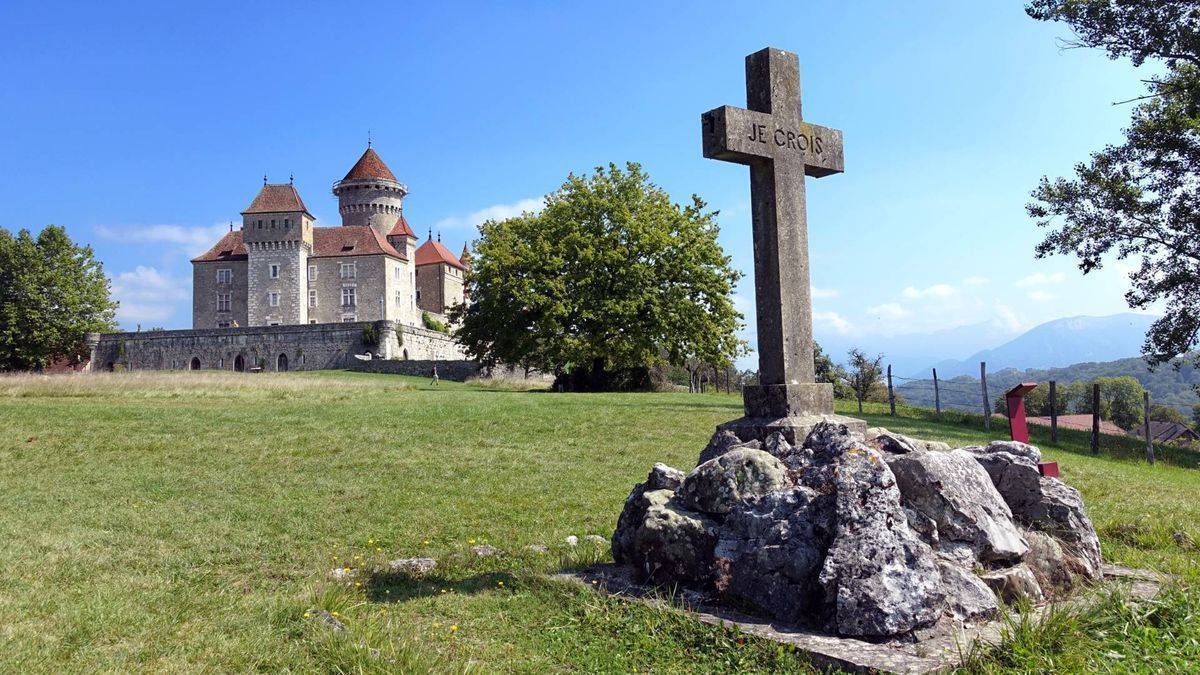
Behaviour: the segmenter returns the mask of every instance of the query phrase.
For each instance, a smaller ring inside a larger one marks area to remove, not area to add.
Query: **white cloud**
[[[1038,272],[1027,276],[1017,281],[1015,285],[1019,287],[1027,287],[1057,284],[1064,282],[1066,278],[1065,272],[1058,272],[1047,274],[1042,272]]]
[[[138,244],[164,244],[181,249],[190,255],[197,255],[209,249],[229,230],[229,223],[220,223],[205,227],[191,227],[180,225],[114,226],[98,225],[93,228],[96,234],[105,239]]]
[[[963,280],[963,284],[967,286],[980,286],[985,285],[989,283],[989,279],[984,277],[978,276],[971,276]]]
[[[953,286],[944,283],[940,283],[928,287],[924,289],[920,289],[910,286],[902,290],[902,297],[909,299],[938,298],[945,298],[954,295],[957,291]]]
[[[1057,296],[1043,290],[1034,290],[1027,293],[1028,298],[1033,301],[1042,302],[1049,301],[1055,299]]]
[[[1001,303],[997,303],[993,308],[994,314],[992,321],[993,325],[1000,327],[1006,331],[1015,333],[1024,330],[1025,324],[1011,307]]]
[[[813,322],[817,322],[830,328],[843,335],[848,334],[853,331],[854,327],[849,321],[836,312],[831,311],[827,312],[813,312]]]
[[[190,296],[187,281],[158,272],[154,267],[138,266],[133,270],[120,273],[112,279],[112,295],[120,304],[116,314],[120,323],[136,323],[163,322],[170,318],[180,306]]]
[[[810,290],[812,299],[829,299],[838,297],[839,293],[836,289],[824,289],[813,286]]]
[[[526,198],[510,204],[501,204],[493,205],[463,216],[454,216],[442,219],[435,224],[435,230],[475,228],[487,220],[502,220],[518,216],[527,212],[539,212],[545,205],[544,198]]]
[[[886,303],[869,307],[865,310],[870,314],[886,319],[899,319],[911,315],[912,312],[897,303]]]

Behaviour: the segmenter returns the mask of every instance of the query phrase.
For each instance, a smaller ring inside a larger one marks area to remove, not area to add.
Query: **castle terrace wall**
[[[433,366],[437,365],[439,378],[445,380],[461,382],[477,375],[479,371],[478,362],[467,360],[373,360],[365,362],[357,362],[351,369],[355,371],[429,377]]]
[[[189,369],[195,359],[201,369],[249,370],[260,366],[265,371],[343,369],[364,363],[354,358],[355,354],[375,353],[385,358],[403,358],[434,361],[463,361],[465,356],[460,346],[445,334],[414,327],[401,327],[402,343],[396,340],[394,323],[386,321],[280,325],[213,329],[154,331],[112,333],[94,336],[88,370],[156,370]],[[379,345],[369,345],[363,342],[364,330],[371,326],[380,338]]]

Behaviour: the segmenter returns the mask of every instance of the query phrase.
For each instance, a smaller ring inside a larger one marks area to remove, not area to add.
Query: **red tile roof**
[[[375,151],[368,147],[363,154],[342,180],[377,179],[383,179],[398,182],[394,175]]]
[[[241,213],[245,214],[255,213],[292,212],[308,212],[293,184],[265,184],[247,209]]]
[[[403,260],[407,259],[404,254],[393,246],[371,226],[340,226],[342,227],[314,228],[314,251],[311,257],[336,257],[370,255],[388,255]]]
[[[415,234],[407,222],[403,215],[400,215],[388,236],[406,236],[416,238]]]
[[[205,262],[247,260],[247,250],[244,245],[242,231],[234,230],[224,235],[220,241],[205,253],[193,259],[192,262]]]
[[[403,260],[407,260],[403,251],[395,248],[371,226],[341,226],[343,227],[313,228],[314,246],[312,257],[340,257],[370,255],[387,255]],[[193,262],[207,262],[241,260],[248,260],[248,253],[244,244],[242,231],[236,230],[228,233],[209,251],[193,259]]]
[[[439,241],[429,239],[416,250],[415,255],[415,266],[444,263],[460,269],[466,269],[464,265]]]

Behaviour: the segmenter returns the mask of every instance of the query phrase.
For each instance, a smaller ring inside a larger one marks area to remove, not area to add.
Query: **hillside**
[[[1142,357],[1134,357],[1102,362],[1085,362],[1059,368],[1021,370],[1010,368],[988,373],[989,396],[994,398],[1019,382],[1045,382],[1054,380],[1062,386],[1074,381],[1090,381],[1100,377],[1133,376],[1150,392],[1154,402],[1172,406],[1190,414],[1190,407],[1200,402],[1195,388],[1200,385],[1200,372],[1194,367],[1194,358],[1190,357],[1180,360],[1177,368],[1166,365],[1151,371]],[[963,410],[978,411],[981,404],[979,378],[961,375],[941,381],[941,398],[943,407]],[[935,404],[932,379],[903,380],[897,386],[898,392],[913,406],[931,407]],[[974,367],[978,373],[978,360]],[[942,372],[939,366],[939,379]]]
[[[986,361],[990,370],[1000,371],[1007,368],[1059,368],[1086,362],[1107,362],[1139,355],[1148,328],[1157,317],[1143,314],[1123,313],[1104,317],[1075,316],[1046,322],[997,347],[977,352],[961,360],[950,359],[935,363],[940,377],[948,379],[964,375],[977,376],[980,361]],[[905,368],[896,370],[920,377],[929,376],[929,369],[914,373]]]

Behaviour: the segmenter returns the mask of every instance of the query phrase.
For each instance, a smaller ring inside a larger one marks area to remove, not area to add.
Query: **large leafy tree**
[[[593,175],[570,175],[559,190],[547,196],[543,211],[481,224],[467,281],[470,303],[453,311],[457,336],[470,354],[486,365],[508,363],[558,374],[583,375],[589,386],[604,387],[610,373],[642,369],[664,362],[676,365],[691,361],[721,366],[729,364],[744,346],[735,335],[742,317],[733,306],[731,292],[740,276],[718,243],[716,215],[696,195],[684,206],[673,203],[667,193],[652,183],[640,166],[631,162],[623,169],[615,165],[597,168]]]
[[[1100,48],[1112,58],[1128,57],[1137,67],[1149,61],[1163,65],[1162,71],[1146,79],[1149,91],[1137,100],[1124,143],[1106,147],[1076,166],[1073,178],[1042,179],[1028,207],[1029,214],[1050,231],[1036,249],[1037,257],[1059,254],[1075,255],[1084,274],[1100,268],[1108,258],[1136,260],[1126,298],[1129,306],[1140,309],[1161,301],[1167,310],[1150,328],[1142,351],[1152,365],[1164,363],[1194,347],[1200,337],[1200,2],[1175,0],[1034,0],[1025,9],[1034,19],[1067,22],[1076,34],[1067,46]]]
[[[62,227],[47,226],[35,237],[27,230],[22,230],[15,236],[0,227],[0,370],[19,370],[40,369],[61,358],[77,360],[85,356],[85,333],[113,329],[116,304],[110,298],[109,282],[90,247],[74,245]]]

